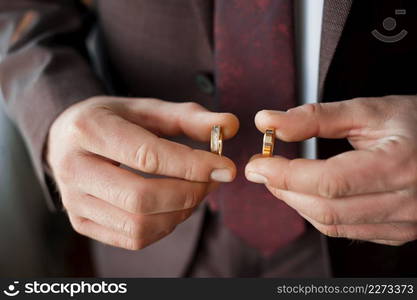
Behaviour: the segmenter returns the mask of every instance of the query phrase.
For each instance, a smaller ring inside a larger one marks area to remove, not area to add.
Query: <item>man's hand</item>
[[[186,135],[195,140],[209,142],[211,126],[222,125],[224,138],[229,138],[236,134],[239,125],[236,116],[225,113],[212,113],[195,103],[173,103],[150,99],[135,99],[104,97],[96,97],[79,103],[69,108],[57,118],[50,129],[47,148],[47,160],[52,170],[62,196],[62,200],[73,227],[79,233],[108,244],[132,250],[142,248],[169,234],[176,226],[190,216],[197,205],[216,186],[216,182],[229,182],[234,179],[236,170],[234,163],[230,159],[200,150],[194,150],[187,146],[158,137],[159,134],[169,136]],[[167,176],[164,178],[145,178],[119,167],[120,163],[146,173]]]
[[[312,137],[335,138],[347,138],[355,150],[343,153],[325,160],[313,160],[301,159],[289,160],[282,157],[252,159],[246,167],[246,176],[248,180],[264,184],[277,198],[281,199],[296,210],[321,232],[329,236],[371,241],[377,243],[392,245],[399,245],[417,239],[417,97],[391,96],[382,98],[355,99],[341,102],[303,105],[285,112],[269,111],[262,111],[257,114],[255,121],[258,129],[264,132],[267,127],[276,128],[276,138],[289,142],[305,140]]]

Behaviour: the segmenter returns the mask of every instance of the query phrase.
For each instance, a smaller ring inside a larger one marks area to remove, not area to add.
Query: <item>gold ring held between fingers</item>
[[[265,132],[264,136],[263,141],[262,155],[270,157],[273,156],[274,147],[275,141],[275,129],[271,128],[268,128]]]
[[[211,132],[211,142],[210,144],[211,152],[214,153],[218,154],[220,156],[222,155],[223,143],[223,139],[222,130],[221,126],[217,125],[216,125],[212,127]]]

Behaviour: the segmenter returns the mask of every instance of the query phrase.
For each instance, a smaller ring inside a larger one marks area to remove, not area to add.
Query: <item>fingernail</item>
[[[251,172],[247,172],[246,174],[246,178],[250,181],[256,183],[262,184],[266,184],[267,182],[267,178],[262,175],[261,175],[257,173]]]
[[[210,177],[213,181],[224,182],[231,182],[233,178],[232,177],[232,172],[228,169],[216,169],[211,172]]]

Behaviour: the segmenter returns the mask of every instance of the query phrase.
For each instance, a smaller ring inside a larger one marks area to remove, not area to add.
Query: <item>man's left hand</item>
[[[293,208],[321,232],[328,236],[370,241],[377,243],[391,245],[400,245],[417,239],[417,96],[388,96],[381,98],[364,98],[330,103],[308,104],[291,109],[286,112],[272,111],[260,111],[254,120],[259,130],[263,132],[268,128],[275,128],[277,138],[287,142],[302,141],[312,137],[333,138],[347,138],[355,150],[345,152],[325,160],[294,159],[290,160],[280,156],[267,158],[257,156],[248,163],[245,172],[248,180],[266,185],[270,192]]]

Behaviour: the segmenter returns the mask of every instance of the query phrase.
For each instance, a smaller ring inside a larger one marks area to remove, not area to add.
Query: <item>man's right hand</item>
[[[52,171],[62,197],[62,201],[74,229],[81,234],[110,245],[133,250],[140,249],[158,240],[172,232],[175,227],[189,217],[205,196],[216,187],[217,182],[230,182],[235,178],[236,167],[230,159],[205,151],[192,149],[187,146],[164,139],[157,135],[175,136],[184,134],[195,140],[209,142],[212,125],[222,125],[224,139],[233,137],[238,130],[239,122],[234,115],[227,113],[212,113],[196,103],[172,103],[159,100],[105,97],[95,97],[71,106],[58,117],[52,125],[49,134],[46,155],[46,159]],[[167,176],[163,178],[145,178],[120,167],[120,163],[146,173]]]

